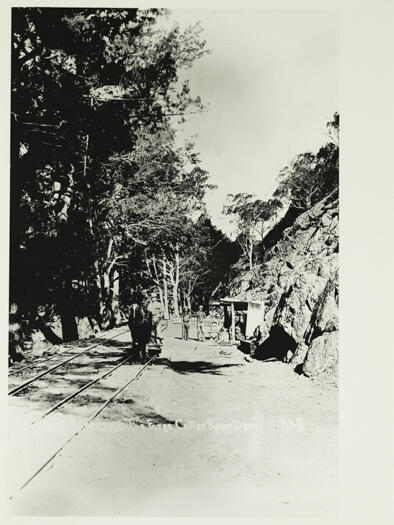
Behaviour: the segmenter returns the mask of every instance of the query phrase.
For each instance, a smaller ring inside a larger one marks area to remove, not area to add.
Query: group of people
[[[132,336],[133,346],[141,355],[141,357],[146,357],[146,348],[148,344],[161,347],[163,340],[163,332],[167,325],[164,319],[164,309],[162,303],[158,300],[158,296],[154,291],[149,297],[140,292],[135,292],[132,301],[129,318],[129,326]],[[197,340],[201,342],[206,342],[206,335],[204,325],[206,318],[203,306],[201,304],[195,314],[197,329]],[[184,307],[182,311],[182,340],[189,340],[190,336],[190,326],[192,318],[192,313],[188,307]],[[235,337],[242,342],[245,336],[246,315],[237,315],[235,324],[236,330]],[[248,338],[252,355],[261,343],[263,338],[263,334],[260,324],[254,331],[253,336]],[[229,335],[229,329],[225,322],[222,329]],[[218,333],[217,340],[219,340],[221,332]]]
[[[206,315],[201,304],[196,312],[197,330],[197,339],[202,342],[206,341],[205,335],[204,322],[206,318]],[[189,307],[184,307],[182,314],[182,339],[187,340],[189,339],[189,333],[191,318],[191,313]]]
[[[165,327],[163,306],[155,292],[151,293],[149,297],[142,292],[138,291],[133,294],[128,324],[130,329],[133,343],[133,347],[137,349],[142,355],[146,355],[146,348],[148,344],[161,346],[163,341],[163,331]],[[200,305],[195,315],[197,323],[197,340],[203,342],[206,340],[204,325],[206,317],[203,306]],[[182,312],[182,340],[189,340],[190,326],[192,314],[189,308],[185,307]]]

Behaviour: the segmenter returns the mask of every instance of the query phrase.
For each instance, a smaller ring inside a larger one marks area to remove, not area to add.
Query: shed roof
[[[220,299],[221,304],[222,303],[242,303],[247,304],[251,303],[256,304],[265,304],[265,302],[260,300],[241,298],[243,297],[227,297]]]

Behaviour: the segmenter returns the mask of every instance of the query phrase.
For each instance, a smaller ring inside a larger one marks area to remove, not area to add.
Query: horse
[[[133,303],[130,310],[128,325],[131,333],[133,350],[137,352],[142,360],[147,357],[146,348],[150,340],[152,329],[152,317],[149,311],[138,303]]]

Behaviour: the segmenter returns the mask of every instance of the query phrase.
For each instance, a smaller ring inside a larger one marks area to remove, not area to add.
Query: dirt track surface
[[[296,517],[325,516],[335,511],[337,431],[337,388],[332,385],[323,385],[295,374],[290,366],[279,362],[248,362],[235,347],[216,346],[213,342],[181,341],[179,324],[169,324],[162,355],[152,364],[94,420],[22,491],[18,489],[89,417],[113,393],[141,369],[141,363],[133,361],[115,371],[113,375],[77,396],[73,401],[34,425],[28,424],[51,406],[122,359],[130,346],[128,334],[103,344],[45,377],[20,394],[9,398],[9,495],[9,514],[14,515],[125,516]],[[44,365],[24,374],[24,380],[45,369]],[[14,375],[10,387],[22,380]],[[195,328],[191,327],[191,336],[195,338]]]

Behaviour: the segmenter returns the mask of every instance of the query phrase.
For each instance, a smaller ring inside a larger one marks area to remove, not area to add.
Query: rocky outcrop
[[[337,370],[338,356],[338,331],[335,331],[326,333],[313,339],[304,360],[302,370],[306,376],[313,377],[323,374],[336,374]]]
[[[264,341],[255,357],[265,357],[267,350],[280,346],[276,351],[287,361],[292,353],[290,361],[297,370],[312,378],[328,372],[335,372],[338,353],[338,201],[326,198],[309,210],[298,217],[292,226],[284,230],[282,237],[265,255],[263,264],[255,272],[253,276],[249,275],[236,285],[239,290],[233,290],[233,294],[246,293],[250,299],[265,300],[265,310],[261,325],[264,336]]]

